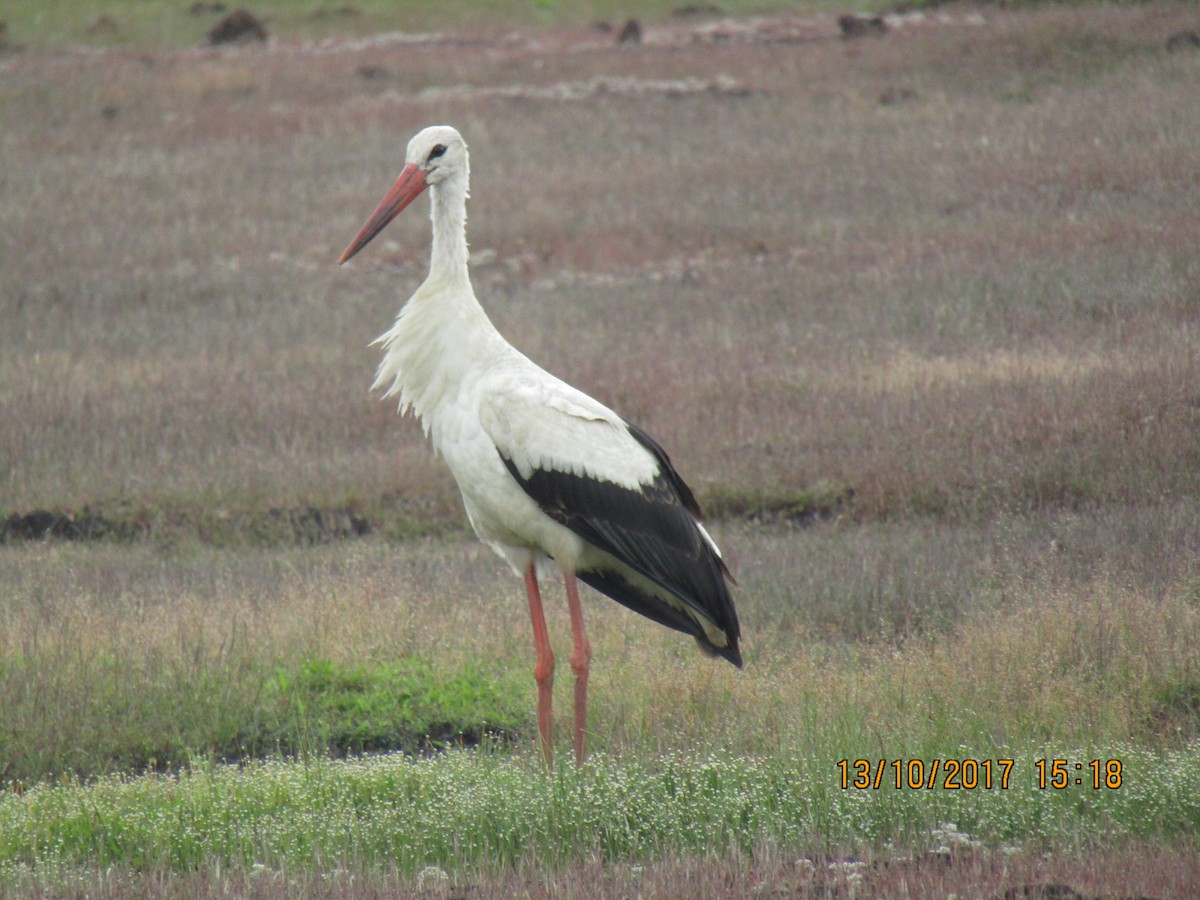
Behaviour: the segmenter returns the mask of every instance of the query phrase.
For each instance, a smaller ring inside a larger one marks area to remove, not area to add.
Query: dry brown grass
[[[716,533],[736,551],[748,669],[741,673],[698,656],[692,644],[592,595],[587,612],[594,657],[591,723],[593,748],[619,754],[711,747],[756,755],[807,747],[819,755],[841,740],[843,753],[941,756],[959,747],[1138,743],[1174,747],[1200,736],[1194,692],[1200,680],[1200,619],[1196,604],[1198,542],[1191,505],[1100,515],[1005,517],[982,526],[946,526],[931,521],[832,526],[801,532],[745,526]],[[359,666],[423,655],[449,671],[473,663],[506,683],[530,685],[530,644],[519,584],[491,553],[470,540],[411,540],[397,546],[377,539],[309,549],[217,550],[197,545],[164,555],[158,547],[37,545],[0,556],[0,579],[8,595],[0,617],[0,657],[9,661],[0,685],[0,704],[20,727],[22,777],[41,760],[48,771],[105,769],[105,747],[117,758],[140,728],[152,736],[187,728],[215,743],[229,726],[252,730],[264,676],[306,658]],[[550,631],[559,647],[570,628],[556,589],[548,585]],[[559,709],[570,706],[571,680],[557,683]]]
[[[823,480],[854,488],[861,515],[1150,500],[1195,490],[1197,241],[1193,59],[1162,50],[1162,36],[1187,16],[1170,6],[989,15],[987,24],[913,28],[872,43],[746,44],[572,52],[569,32],[539,50],[435,47],[122,55],[28,54],[7,58],[3,370],[5,506],[70,508],[89,503],[275,505],[355,501],[378,513],[399,495],[429,498],[434,516],[456,520],[454,490],[415,435],[364,393],[376,355],[366,348],[422,274],[428,227],[419,213],[394,224],[377,252],[351,270],[333,271],[332,259],[396,167],[408,133],[433,118],[457,122],[476,151],[471,231],[481,295],[506,333],[533,356],[649,427],[706,493],[805,488]],[[728,73],[753,91],[749,96],[602,97],[579,103],[462,96],[436,103],[420,99],[422,85],[538,84],[629,72],[652,78]],[[370,63],[391,73],[380,82],[354,74]]]
[[[1082,847],[1050,858],[1034,851],[909,859],[892,856],[859,858],[830,854],[801,855],[771,848],[752,857],[737,855],[724,859],[671,859],[645,865],[607,864],[598,859],[555,872],[510,871],[488,874],[476,879],[425,879],[419,887],[395,874],[350,872],[344,869],[320,872],[208,873],[182,876],[169,873],[128,873],[114,870],[82,877],[72,889],[32,890],[30,896],[98,897],[110,900],[147,896],[201,898],[233,895],[248,898],[298,897],[309,898],[468,898],[502,896],[572,900],[576,898],[625,898],[633,896],[671,898],[764,896],[798,898],[914,896],[1048,898],[1148,896],[1159,898],[1189,898],[1200,875],[1195,849],[1134,842],[1099,854]]]

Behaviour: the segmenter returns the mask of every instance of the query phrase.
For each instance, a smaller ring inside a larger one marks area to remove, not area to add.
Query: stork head
[[[466,144],[457,130],[450,126],[440,125],[427,127],[412,138],[407,147],[405,166],[393,186],[341,256],[339,265],[349,260],[378,234],[427,187],[436,186],[448,180],[460,178],[465,182],[469,174],[469,162]]]
[[[461,174],[468,174],[469,168],[467,146],[458,131],[451,126],[441,125],[426,127],[409,141],[406,153],[406,166],[415,166],[426,173],[426,184],[435,185],[448,178]]]

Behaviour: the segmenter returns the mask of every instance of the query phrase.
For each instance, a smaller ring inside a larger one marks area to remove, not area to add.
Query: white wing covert
[[[623,420],[602,404],[536,368],[541,378],[506,377],[493,380],[480,405],[480,422],[502,456],[511,462],[527,480],[535,470],[561,472],[609,482],[634,490],[651,482],[659,474],[657,461],[629,432]]]

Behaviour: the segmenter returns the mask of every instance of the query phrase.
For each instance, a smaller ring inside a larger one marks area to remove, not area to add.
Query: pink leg
[[[538,688],[538,721],[543,753],[548,765],[552,765],[552,692],[554,668],[554,657],[549,641],[546,622],[537,581],[535,565],[531,563],[524,574],[534,634],[536,656],[534,675]]]
[[[564,577],[572,627],[574,644],[570,660],[575,677],[575,707],[574,711],[575,733],[575,746],[577,766],[582,765],[585,754],[585,731],[587,723],[587,686],[590,664],[591,648],[586,636],[576,577],[573,573],[567,573]]]

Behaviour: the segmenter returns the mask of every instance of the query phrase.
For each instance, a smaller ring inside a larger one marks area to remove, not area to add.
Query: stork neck
[[[468,247],[465,234],[467,187],[465,178],[451,177],[430,187],[431,201],[432,239],[430,281],[469,281],[468,262]]]

